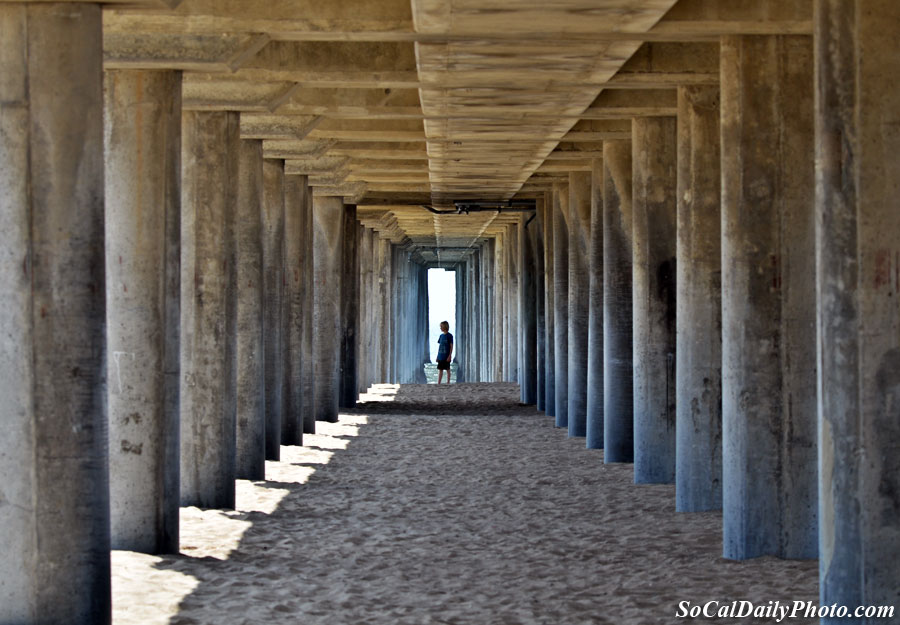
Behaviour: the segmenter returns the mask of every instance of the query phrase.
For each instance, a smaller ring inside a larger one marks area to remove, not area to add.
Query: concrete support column
[[[520,352],[518,378],[521,390],[520,395],[523,404],[537,404],[536,325],[536,293],[535,248],[537,241],[536,231],[537,225],[533,220],[526,229],[524,218],[519,223],[518,229],[519,249],[519,336]]]
[[[603,389],[604,383],[603,364],[604,360],[603,337],[603,202],[604,176],[602,159],[593,159],[591,177],[591,207],[589,269],[590,274],[589,289],[587,392],[586,413],[586,448],[591,449],[602,449],[604,445],[603,431],[604,427],[604,398]]]
[[[534,357],[536,362],[535,377],[537,410],[546,411],[546,333],[545,300],[545,271],[544,248],[544,205],[543,198],[538,198],[535,217],[530,226],[533,238],[532,242],[534,259],[532,270],[534,274],[534,296],[533,305],[535,312],[535,353]]]
[[[567,369],[568,436],[581,437],[586,436],[588,359],[588,330],[590,294],[590,259],[591,203],[592,189],[590,172],[570,172],[569,177],[568,234],[568,361]]]
[[[544,275],[545,299],[545,359],[546,363],[545,386],[545,412],[547,416],[555,416],[556,408],[555,389],[556,385],[555,366],[555,307],[554,242],[553,226],[554,199],[552,191],[546,191],[544,195],[543,208],[542,212],[544,236],[544,258],[545,270]]]
[[[555,183],[553,189],[553,243],[554,265],[554,326],[555,410],[555,423],[557,427],[568,427],[568,249],[569,245],[568,218],[569,189],[567,184]]]
[[[242,140],[240,148],[238,203],[234,228],[237,278],[236,283],[237,312],[236,363],[237,370],[236,401],[237,442],[236,477],[244,479],[265,480],[266,432],[265,397],[265,361],[263,349],[263,299],[262,218],[263,194],[263,153],[261,140]]]
[[[521,268],[520,263],[520,250],[525,244],[520,236],[519,225],[515,224],[507,227],[507,238],[508,242],[507,255],[508,268],[507,273],[506,288],[506,338],[507,352],[505,381],[522,383],[519,377],[519,284]],[[519,224],[523,222],[520,217]]]
[[[309,398],[305,396],[303,370],[309,363],[304,357],[304,317],[310,310],[304,307],[305,290],[304,273],[310,257],[305,256],[305,239],[310,236],[310,231],[305,229],[305,215],[310,209],[306,202],[307,177],[300,175],[285,175],[284,182],[285,239],[284,247],[285,288],[284,295],[284,343],[286,351],[285,368],[285,399],[281,430],[281,445],[302,445],[304,429],[304,404]]]
[[[98,4],[0,4],[0,296],[0,327],[4,328],[0,349],[3,435],[0,439],[0,554],[0,621],[7,623],[109,623],[111,618],[109,568],[109,486],[107,470],[106,355],[105,322],[103,109],[101,12]]]
[[[604,352],[604,463],[632,462],[634,458],[632,308],[632,150],[630,141],[617,140],[604,142],[603,155],[604,178],[603,187],[603,276],[604,301],[603,308]]]
[[[676,299],[676,185],[677,141],[676,118],[672,117],[635,118],[632,123],[633,170],[633,284],[634,475],[635,483],[673,483],[675,478],[675,345]]]
[[[359,319],[357,357],[358,366],[357,393],[364,393],[373,382],[372,367],[372,357],[374,353],[372,342],[372,332],[375,321],[372,315],[373,311],[372,279],[373,267],[371,260],[373,253],[373,230],[360,226],[358,257],[359,261]]]
[[[494,357],[492,365],[492,381],[506,381],[504,374],[504,365],[506,361],[506,352],[504,343],[505,325],[505,292],[507,285],[507,280],[505,276],[505,253],[508,244],[506,236],[502,234],[493,240],[493,247],[491,271],[487,282],[485,283],[491,294],[492,311],[490,315],[491,328],[493,335],[490,352]]]
[[[314,323],[313,342],[314,381],[314,412],[316,420],[336,422],[338,418],[340,382],[341,320],[342,266],[344,243],[343,213],[345,209],[342,198],[330,196],[313,196]]]
[[[182,172],[181,359],[181,505],[208,508],[233,508],[235,492],[235,461],[234,346],[234,290],[232,281],[234,265],[232,227],[237,202],[240,141],[238,113],[183,112]]]
[[[809,559],[817,555],[816,475],[815,302],[813,200],[814,193],[813,124],[813,38],[805,36],[723,37],[721,46],[722,148],[723,451],[723,524],[724,556],[735,560],[767,555]]]
[[[424,368],[425,363],[431,362],[430,357],[429,324],[428,267],[418,264],[418,291],[416,304],[418,312],[416,338],[418,339],[419,353],[416,369],[416,383],[427,383]],[[457,326],[456,331],[458,332],[461,315],[460,308],[456,307]],[[456,361],[456,345],[454,347],[453,361]],[[458,278],[459,274],[454,274]]]
[[[316,415],[314,409],[314,361],[313,350],[314,322],[314,262],[313,239],[313,189],[308,183],[308,177],[304,176],[302,190],[303,196],[301,220],[302,228],[301,262],[300,267],[302,291],[300,319],[300,355],[299,359],[301,398],[301,420],[304,433],[316,433]]]
[[[341,373],[339,406],[347,408],[354,407],[357,399],[358,367],[357,337],[359,325],[359,289],[358,223],[356,217],[356,205],[345,205],[343,212],[343,247],[341,268],[342,272],[341,283],[341,329],[340,361]]]
[[[816,210],[819,394],[819,496],[820,593],[822,605],[891,605],[898,609],[897,581],[900,577],[900,532],[896,513],[900,504],[900,422],[896,408],[900,403],[900,214],[896,184],[900,176],[900,87],[894,78],[900,69],[894,41],[900,25],[900,5],[886,0],[819,0],[816,4],[816,99],[815,106],[817,179]],[[824,618],[822,624],[843,623],[848,619]],[[863,619],[858,623],[887,622]]]
[[[468,270],[471,260],[456,265],[455,270],[456,300],[456,316],[457,330],[454,338],[455,340],[453,360],[458,365],[456,382],[463,382],[468,381],[469,370],[468,365],[468,354],[471,350],[470,345],[471,330],[469,322],[468,303]],[[426,313],[426,322],[425,335],[428,336],[429,329],[427,325],[429,313]],[[429,344],[428,361],[430,363],[430,346]],[[427,291],[427,272],[426,274],[426,293]]]
[[[290,352],[285,337],[285,257],[284,160],[263,159],[263,172],[262,244],[263,248],[263,314],[265,411],[265,458],[275,460],[280,457],[281,431],[286,399],[286,374]]]
[[[373,328],[374,350],[372,356],[376,369],[376,383],[385,383],[390,381],[391,331],[391,245],[390,241],[376,236],[374,244],[374,268],[375,288],[374,301],[376,322]]]
[[[109,419],[110,510],[111,548],[150,553],[177,553],[179,518],[179,444],[178,383],[180,284],[181,73],[172,71],[112,71],[105,74],[105,187],[108,371],[113,372],[106,387]]]
[[[676,510],[682,512],[718,510],[722,505],[721,285],[720,108],[718,87],[683,87],[678,90],[678,135],[676,291]]]

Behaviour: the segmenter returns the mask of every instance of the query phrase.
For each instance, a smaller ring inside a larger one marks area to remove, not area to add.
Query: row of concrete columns
[[[233,508],[236,478],[264,479],[266,458],[277,459],[281,444],[299,444],[318,419],[336,419],[339,404],[355,403],[360,271],[356,245],[362,234],[352,207],[335,197],[315,197],[305,176],[285,176],[283,161],[264,159],[261,140],[241,140],[238,113],[181,111],[181,73],[173,71],[103,71],[100,6],[71,3],[0,5],[0,216],[3,240],[2,325],[7,331],[2,342],[5,436],[0,444],[0,525],[0,623],[110,622],[109,548],[155,553],[178,551],[178,505]]]
[[[900,551],[895,511],[900,504],[900,474],[892,451],[900,442],[895,397],[900,387],[900,306],[900,216],[893,187],[895,123],[900,116],[900,96],[881,82],[894,68],[889,35],[900,25],[900,11],[885,1],[817,2],[816,36],[731,36],[721,39],[721,85],[678,88],[678,117],[633,119],[631,140],[607,140],[591,171],[574,172],[539,199],[534,220],[478,249],[460,269],[462,332],[474,348],[461,348],[463,369],[471,380],[506,379],[512,371],[522,387],[522,401],[535,404],[591,448],[603,448],[605,462],[633,462],[636,483],[675,483],[677,511],[723,510],[723,555],[736,559],[773,555],[789,558],[820,558],[823,604],[893,604]],[[515,370],[496,358],[510,359],[509,327],[518,330]],[[511,297],[517,297],[515,323],[508,322]]]

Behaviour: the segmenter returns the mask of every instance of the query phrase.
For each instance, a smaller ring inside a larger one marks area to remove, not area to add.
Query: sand
[[[125,552],[113,552],[114,625],[373,624],[550,624],[774,623],[776,619],[677,619],[678,602],[750,600],[761,606],[770,601],[817,601],[817,563],[763,558],[739,563],[721,559],[721,514],[675,514],[673,486],[634,486],[630,465],[602,465],[602,451],[584,449],[584,439],[571,439],[535,408],[518,405],[518,387],[511,384],[462,384],[440,387],[379,385],[336,424],[319,423],[317,435],[307,435],[304,447],[282,447],[282,461],[267,463],[267,482],[238,481],[237,511],[182,509],[182,554],[162,557]],[[816,622],[793,618],[791,624]]]

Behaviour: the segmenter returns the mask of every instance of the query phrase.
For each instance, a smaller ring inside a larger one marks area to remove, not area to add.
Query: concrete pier
[[[603,213],[604,363],[604,463],[632,462],[634,458],[633,404],[632,331],[632,150],[630,141],[617,140],[604,142],[603,155],[604,178]]]
[[[603,392],[604,380],[603,314],[603,163],[601,158],[596,158],[592,160],[591,183],[591,211],[589,267],[588,361],[586,415],[586,447],[590,449],[602,449],[604,445],[603,433],[604,429],[604,396]]]
[[[314,321],[314,290],[313,211],[313,189],[308,183],[308,177],[303,176],[302,189],[302,210],[300,218],[302,235],[300,251],[302,260],[300,266],[302,297],[300,301],[300,345],[299,360],[294,360],[299,368],[301,421],[303,433],[315,433],[316,428],[314,371],[315,365],[313,346],[315,328]]]
[[[342,267],[344,230],[343,219],[344,206],[342,198],[330,196],[314,196],[312,206],[313,222],[314,306],[313,314],[314,412],[316,420],[337,422],[339,409],[340,378],[341,320]]]
[[[391,381],[390,364],[390,351],[388,347],[391,343],[391,299],[390,295],[391,273],[391,241],[376,236],[373,248],[374,258],[373,262],[375,286],[374,301],[376,306],[373,338],[375,351],[372,356],[376,369],[375,379],[383,383]]]
[[[285,386],[286,398],[281,430],[281,445],[302,445],[304,429],[304,390],[303,369],[308,361],[304,361],[303,330],[304,315],[309,311],[304,306],[304,269],[309,260],[305,253],[304,240],[310,233],[305,228],[305,213],[310,210],[307,204],[307,176],[285,175],[284,181],[285,239],[284,245],[285,271],[285,333],[284,342],[287,353],[285,369]]]
[[[772,555],[790,558],[813,558],[818,554],[817,527],[815,344],[815,304],[813,198],[814,194],[813,127],[813,39],[806,36],[723,37],[721,50],[722,144],[723,481],[723,536],[725,557],[735,559]]]
[[[114,70],[105,73],[105,193],[107,357],[107,400],[109,419],[110,512],[111,548],[150,553],[177,553],[179,542],[179,346],[180,286],[181,72]]]
[[[678,125],[676,351],[676,511],[689,512],[722,509],[721,289],[720,106],[718,87],[681,87],[678,91]]]
[[[341,262],[341,329],[340,362],[341,374],[339,396],[339,407],[350,408],[354,407],[357,399],[358,367],[357,337],[359,325],[359,248],[358,225],[355,205],[345,205],[343,213],[343,246]]]
[[[357,394],[366,392],[370,385],[379,381],[373,378],[372,359],[373,350],[372,332],[375,321],[373,315],[374,306],[372,282],[373,268],[372,261],[374,231],[360,225],[358,249],[359,269],[358,279],[359,299],[357,346]]]
[[[263,168],[262,246],[263,250],[263,316],[265,411],[265,459],[278,459],[280,452],[282,420],[285,412],[286,392],[286,372],[290,353],[285,340],[285,261],[284,160],[264,159]]]
[[[537,404],[536,319],[536,266],[535,249],[537,244],[536,223],[532,221],[529,228],[525,227],[526,220],[522,219],[518,224],[519,252],[519,290],[518,295],[519,339],[518,378],[520,386],[520,397],[523,404]]]
[[[588,340],[590,292],[590,251],[592,186],[591,172],[571,172],[569,177],[568,230],[568,363],[567,367],[568,435],[574,437],[586,437],[588,378]]]
[[[633,239],[633,312],[634,478],[636,483],[672,483],[675,479],[675,412],[676,232],[676,119],[672,117],[635,118],[632,123],[633,173]]]
[[[96,4],[7,4],[0,6],[0,197],[0,324],[4,335],[0,345],[3,435],[0,439],[0,528],[0,621],[7,623],[107,623],[111,622],[109,568],[109,486],[107,469],[106,366],[104,255],[104,184],[101,8]]]
[[[228,333],[234,322],[227,319],[233,311],[234,289],[230,283],[233,245],[230,240],[238,192],[239,120],[236,113],[187,111],[183,113],[182,144],[181,387],[181,505],[208,508],[233,508],[235,491],[235,429],[233,364],[228,359],[235,354],[227,343],[234,340]]]
[[[533,230],[534,277],[535,289],[534,301],[535,313],[535,321],[536,397],[537,410],[546,411],[546,377],[547,373],[546,350],[545,276],[544,241],[544,203],[543,198],[538,198],[536,206],[536,215],[530,226]]]
[[[553,246],[554,200],[552,192],[546,191],[544,197],[542,214],[543,218],[545,281],[545,359],[546,363],[545,388],[545,413],[549,416],[555,416],[556,412],[555,390],[556,386],[555,365],[555,303],[554,250]]]
[[[556,427],[568,427],[568,238],[568,212],[569,192],[568,185],[556,183],[553,188],[553,243],[554,267],[553,271],[554,287],[554,318],[555,418]]]
[[[241,479],[264,480],[266,447],[265,381],[263,294],[262,214],[263,206],[263,152],[261,140],[241,140],[240,150],[238,199],[234,229],[236,257],[236,297],[237,312],[236,361],[237,373],[236,396],[236,476]]]
[[[900,534],[897,523],[900,464],[897,447],[900,436],[897,408],[900,397],[900,345],[897,330],[900,318],[900,220],[895,185],[900,176],[900,134],[897,130],[900,93],[895,77],[900,69],[894,41],[900,25],[900,5],[882,0],[819,0],[816,4],[816,160],[819,164],[816,193],[816,212],[819,393],[819,494],[820,600],[823,605],[898,605],[897,582],[900,577]],[[823,625],[848,621],[840,618],[823,618]],[[875,619],[855,622],[875,623]]]

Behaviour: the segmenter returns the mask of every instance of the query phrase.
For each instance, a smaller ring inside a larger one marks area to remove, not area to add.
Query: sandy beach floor
[[[113,551],[113,612],[115,625],[327,625],[360,624],[397,625],[548,625],[708,623],[775,623],[775,618],[676,619],[679,602],[751,601],[757,604],[817,600],[817,563],[766,558],[737,563],[721,559],[721,514],[675,514],[673,486],[634,486],[631,465],[602,465],[602,451],[584,449],[584,439],[571,439],[545,415],[519,403],[516,384],[462,384],[441,387],[421,385],[375,387],[335,424],[319,423],[316,435],[306,435],[303,447],[282,447],[282,461],[267,463],[267,482],[238,481],[237,511],[182,509],[181,553],[175,557]],[[815,620],[789,619],[791,625]]]

